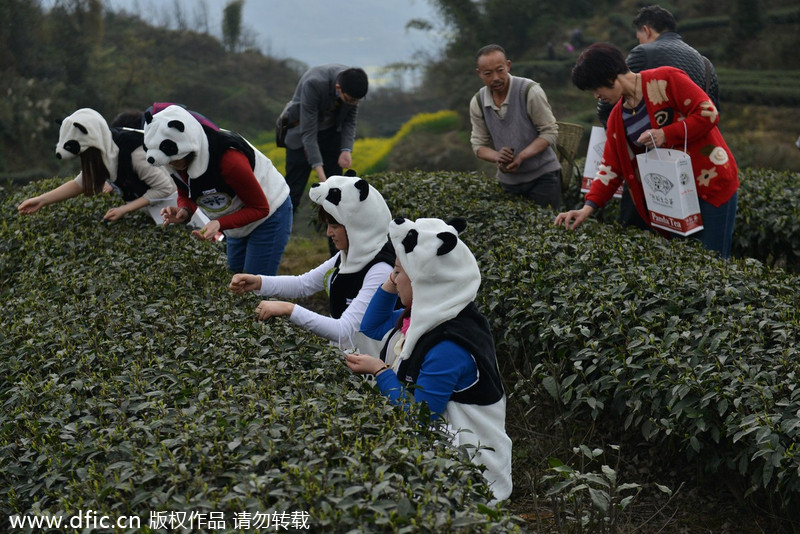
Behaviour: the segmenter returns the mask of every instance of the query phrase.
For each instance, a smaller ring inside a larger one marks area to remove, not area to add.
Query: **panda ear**
[[[449,232],[442,232],[436,235],[443,243],[437,251],[437,256],[441,256],[446,254],[453,250],[457,243],[458,239],[456,235]]]
[[[357,172],[353,169],[348,169],[344,174],[344,176],[351,177],[355,177],[357,176]]]
[[[185,131],[185,127],[182,121],[176,120],[172,120],[168,122],[167,126],[171,128],[173,128],[179,131],[179,132],[183,132]]]
[[[466,224],[467,224],[465,219],[460,217],[456,217],[446,221],[447,224],[455,228],[459,234],[463,232],[466,228]]]
[[[145,123],[148,124],[152,123],[153,117],[152,111],[148,110],[146,112],[145,110],[144,117]]]
[[[368,197],[369,191],[369,184],[365,181],[363,179],[359,179],[354,185],[359,191],[359,201],[364,201]]]
[[[401,242],[403,246],[406,253],[407,254],[413,251],[417,244],[418,240],[418,233],[416,229],[411,229],[404,238]]]
[[[338,188],[331,188],[326,196],[326,200],[335,206],[338,206],[341,200],[341,190]]]
[[[394,224],[398,225],[398,226],[403,224],[405,220],[405,218],[401,216],[399,216],[394,219]]]
[[[315,182],[311,184],[311,188],[319,187],[322,184],[319,182]]]
[[[88,131],[86,127],[79,123],[75,122],[74,124],[73,122],[73,126],[77,128],[84,134],[88,134]]]

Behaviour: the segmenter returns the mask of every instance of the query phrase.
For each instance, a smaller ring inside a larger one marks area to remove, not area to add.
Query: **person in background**
[[[707,249],[716,251],[724,258],[729,257],[737,208],[738,170],[736,163],[718,128],[719,115],[711,99],[681,70],[671,67],[662,67],[634,73],[629,70],[619,49],[610,44],[596,43],[584,49],[572,71],[572,81],[578,89],[592,91],[596,99],[615,104],[608,119],[607,138],[601,164],[582,208],[558,214],[554,223],[574,229],[611,198],[621,182],[627,183],[634,204],[642,220],[650,221],[635,155],[653,147],[686,147],[691,160],[704,229],[690,236],[700,240]],[[661,235],[673,235],[660,230]]]
[[[542,206],[558,209],[561,205],[561,167],[554,150],[558,135],[558,126],[544,92],[539,84],[529,79],[510,75],[511,63],[500,45],[490,44],[480,49],[477,54],[477,74],[485,84],[470,101],[471,143],[475,155],[479,158],[497,165],[497,176],[503,189],[509,193],[523,196]]]
[[[119,113],[113,120],[112,126],[143,130],[145,123],[145,114],[149,112],[151,115],[155,114],[172,105],[177,105],[186,108],[181,104],[166,102],[155,102],[143,112],[135,109],[129,109]],[[192,110],[188,110],[190,114],[196,118],[200,123],[215,130],[219,130],[218,126],[205,116]]]
[[[381,392],[397,404],[426,403],[434,421],[443,419],[452,435],[454,445],[475,445],[473,463],[486,466],[484,474],[497,501],[507,499],[512,492],[511,458],[512,443],[505,430],[506,398],[498,366],[493,339],[488,321],[480,312],[474,302],[481,280],[479,268],[470,250],[457,236],[466,226],[462,218],[446,223],[439,219],[418,219],[414,221],[397,218],[390,224],[389,235],[397,255],[395,270],[376,292],[362,320],[361,329],[367,336],[384,341],[382,351],[376,354],[354,353],[346,355],[346,364],[355,373],[373,375]],[[395,310],[398,297],[403,307]]]
[[[269,159],[238,134],[205,126],[187,110],[177,105],[171,105],[155,114],[145,113],[145,127],[144,140],[148,164],[159,166],[170,165],[178,190],[178,204],[162,209],[165,225],[188,222],[199,207],[210,220],[203,228],[191,233],[202,240],[216,240],[220,231],[226,236],[228,266],[231,271],[275,275],[291,232],[292,212],[288,188],[283,177]]]
[[[343,170],[351,167],[359,101],[366,96],[368,89],[368,77],[362,69],[349,67],[341,64],[327,64],[310,68],[299,80],[292,98],[286,105],[281,115],[288,121],[289,127],[286,136],[286,180],[290,187],[292,203],[295,210],[299,208],[311,170],[315,173],[318,181],[324,182],[328,176],[343,174]]]
[[[161,209],[175,201],[177,194],[172,178],[164,169],[154,168],[146,162],[142,132],[129,130],[118,126],[118,122],[113,122],[111,128],[100,113],[90,108],[83,108],[76,111],[62,121],[56,151],[56,158],[67,160],[79,156],[81,163],[81,171],[75,178],[41,195],[27,199],[18,206],[18,213],[29,215],[47,205],[83,195],[90,196],[112,190],[118,192],[126,203],[121,206],[110,208],[104,215],[104,220],[115,221],[138,209],[147,209],[156,224],[163,224]]]
[[[338,249],[337,254],[309,272],[299,276],[259,276],[243,274],[234,275],[228,288],[238,295],[251,290],[262,296],[290,298],[306,297],[324,290],[328,293],[330,317],[324,316],[291,302],[268,300],[261,301],[255,310],[258,320],[287,315],[292,322],[336,343],[342,350],[368,350],[376,344],[359,332],[362,317],[374,293],[392,271],[394,264],[394,251],[387,237],[391,214],[381,194],[364,180],[349,176],[331,176],[326,182],[313,184],[309,194],[312,201],[319,206],[319,216],[322,223],[327,225],[327,234]]]
[[[685,72],[693,82],[706,92],[718,110],[720,106],[718,77],[713,64],[704,56],[685,42],[677,32],[677,22],[671,12],[657,5],[641,7],[633,22],[639,44],[631,50],[626,59],[626,63],[631,71],[635,73],[654,68],[668,66],[679,68]],[[627,186],[624,186],[620,205],[619,222],[624,226],[633,226],[644,229],[649,229],[649,225],[641,219],[633,205]],[[598,116],[604,127],[614,103],[598,102]]]

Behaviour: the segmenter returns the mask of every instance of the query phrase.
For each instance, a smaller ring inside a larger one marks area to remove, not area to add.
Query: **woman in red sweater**
[[[225,234],[229,269],[235,273],[245,272],[251,274],[276,275],[282,255],[290,236],[293,217],[288,185],[283,177],[268,158],[237,133],[224,130],[216,130],[200,120],[181,106],[171,105],[155,114],[145,112],[144,140],[147,162],[157,166],[169,165],[178,190],[177,206],[166,207],[162,212],[165,224],[187,223],[196,210],[201,210],[209,220],[203,228],[192,232],[199,239],[214,240],[220,231]]]
[[[579,89],[592,91],[596,99],[615,105],[609,117],[603,158],[582,209],[559,213],[554,224],[574,229],[611,198],[623,180],[627,183],[636,208],[643,220],[650,221],[635,155],[655,146],[683,150],[684,146],[691,158],[704,229],[691,236],[698,238],[707,249],[716,251],[724,258],[729,257],[737,207],[738,167],[718,128],[719,115],[710,98],[681,70],[670,67],[660,67],[635,74],[628,69],[621,51],[612,45],[597,43],[582,51],[572,72],[572,81]],[[674,235],[658,230],[663,235],[670,237]]]

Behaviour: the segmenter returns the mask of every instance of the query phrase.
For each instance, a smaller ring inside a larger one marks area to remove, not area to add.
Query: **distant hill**
[[[58,137],[57,121],[81,107],[95,108],[110,120],[123,109],[144,109],[155,101],[179,102],[202,113],[226,128],[238,131],[257,144],[268,139],[275,118],[290,96],[304,67],[291,60],[278,60],[255,50],[229,53],[220,41],[207,33],[163,29],[132,15],[107,11],[99,0],[57,3],[47,11],[35,0],[0,2],[0,118],[0,177],[33,177],[73,173],[75,162],[66,165],[53,158],[52,148]],[[714,5],[711,13],[705,1],[682,2],[677,12],[682,35],[715,62],[722,81],[723,123],[734,132],[733,123],[759,134],[760,142],[773,145],[795,140],[799,132],[800,87],[796,52],[800,47],[800,9],[795,0],[736,0],[732,5]],[[474,72],[472,48],[459,51],[448,47],[441,60],[430,59],[423,87],[412,93],[395,90],[371,90],[359,113],[358,136],[391,138],[415,113],[452,109],[464,116],[468,99],[481,84]],[[522,40],[526,48],[513,57],[514,70],[542,82],[559,119],[591,124],[593,104],[569,85],[568,76],[576,54],[559,51],[556,62],[545,60],[546,33],[534,32]],[[570,16],[542,21],[556,36],[580,27],[585,42],[609,39],[625,49],[635,44],[630,21],[637,8],[634,0],[612,0],[596,3],[580,0],[567,0],[558,8],[569,11]],[[509,0],[510,26],[497,28],[498,38],[520,28],[524,19],[511,17],[525,2]],[[752,106],[780,107],[785,112],[775,117]],[[744,18],[747,8],[757,15]],[[743,147],[748,147],[752,139],[743,138]],[[437,150],[427,140],[425,149]]]

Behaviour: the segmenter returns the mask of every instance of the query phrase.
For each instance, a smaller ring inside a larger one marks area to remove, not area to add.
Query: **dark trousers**
[[[293,207],[296,212],[304,195],[309,176],[312,170],[303,148],[293,149],[286,147],[286,172],[285,179],[290,188],[290,196]],[[318,132],[317,139],[323,161],[323,169],[326,176],[341,175],[343,170],[338,164],[341,148],[340,133],[333,128]]]
[[[632,226],[646,230],[652,230],[648,223],[642,219],[633,202],[627,184],[624,184],[622,195],[620,199],[619,215],[618,220],[622,226]]]
[[[502,189],[508,193],[525,197],[531,200],[536,204],[543,207],[549,207],[558,210],[562,204],[562,186],[561,171],[557,170],[543,174],[530,182],[514,185],[500,183]]]

